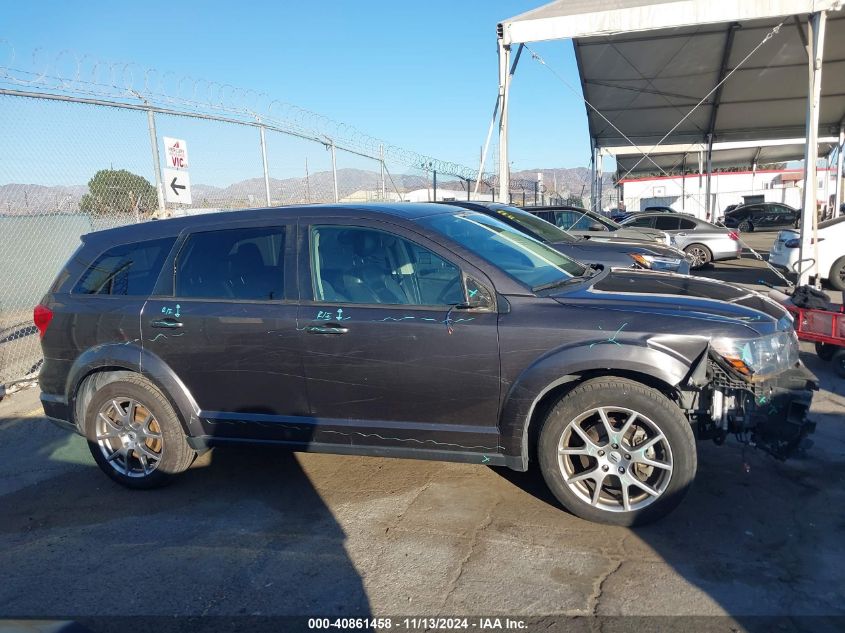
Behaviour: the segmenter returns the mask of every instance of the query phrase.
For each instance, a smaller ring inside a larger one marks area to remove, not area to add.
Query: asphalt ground
[[[657,524],[631,530],[583,522],[560,509],[538,475],[478,465],[283,452],[269,449],[218,449],[201,457],[172,487],[135,493],[110,482],[96,467],[83,439],[56,428],[43,417],[36,386],[7,397],[0,406],[0,617],[79,621],[88,630],[287,630],[307,627],[307,620],[277,619],[281,616],[509,616],[524,620],[527,630],[597,630],[832,631],[845,629],[845,384],[803,344],[801,357],[822,382],[810,415],[818,424],[813,447],[800,457],[782,463],[730,440],[723,447],[701,442],[697,482],[680,508]],[[754,259],[716,265],[702,274],[754,284],[769,273]],[[752,235],[750,245],[766,247],[775,234]],[[29,630],[57,630],[56,625],[29,622]],[[21,623],[7,621],[0,630],[19,630]]]

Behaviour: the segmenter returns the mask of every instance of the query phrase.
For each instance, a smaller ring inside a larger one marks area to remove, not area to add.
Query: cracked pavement
[[[677,511],[656,525],[631,530],[588,523],[561,511],[538,475],[476,465],[312,454],[292,454],[270,449],[219,449],[200,458],[182,479],[162,491],[129,492],[111,482],[97,470],[82,439],[65,433],[40,417],[35,387],[0,402],[0,560],[6,581],[0,584],[0,617],[26,616],[53,617],[130,614],[157,615],[422,615],[733,615],[845,615],[840,587],[845,586],[845,545],[842,514],[845,461],[845,387],[820,360],[805,352],[802,358],[823,380],[811,413],[818,423],[814,446],[803,458],[781,463],[752,450],[745,455],[751,472],[744,472],[742,448],[732,441],[722,447],[700,443],[700,469],[693,491]],[[131,579],[133,590],[120,603],[102,600],[103,586],[115,577]]]

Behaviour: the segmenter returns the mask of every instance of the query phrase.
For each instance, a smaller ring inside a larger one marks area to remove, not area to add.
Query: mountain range
[[[23,215],[39,213],[65,213],[78,211],[80,198],[88,192],[88,185],[50,186],[34,184],[9,183],[0,186],[0,215]],[[192,185],[192,207],[230,208],[264,203],[264,178],[251,178],[220,187],[198,183]],[[272,204],[285,204],[309,202],[328,202],[334,200],[334,179],[331,171],[319,171],[305,177],[281,179],[269,178]],[[526,187],[526,195],[532,195],[537,177],[540,172],[546,192],[555,190],[565,197],[570,194],[588,196],[590,189],[590,170],[583,167],[575,168],[533,169],[512,172],[513,190],[518,191],[520,186]],[[341,200],[359,192],[380,192],[381,178],[378,171],[344,168],[337,170],[338,193]],[[385,188],[388,193],[396,191],[405,192],[433,187],[431,175],[421,172],[414,174],[387,174]],[[466,183],[453,177],[439,175],[437,187],[443,190],[465,191]],[[605,174],[604,182],[605,189],[612,187],[611,177]],[[489,186],[482,183],[479,192],[489,193]]]

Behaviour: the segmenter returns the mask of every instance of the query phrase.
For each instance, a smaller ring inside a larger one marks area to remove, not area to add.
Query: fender
[[[624,343],[591,346],[583,344],[573,347],[563,348],[541,358],[521,373],[513,383],[505,396],[500,421],[500,441],[506,455],[522,459],[522,470],[527,470],[529,455],[528,433],[530,420],[538,403],[553,389],[565,383],[573,381],[578,374],[588,371],[602,370],[634,372],[646,375],[673,387],[680,385],[692,371],[698,358],[707,348],[707,340],[690,341],[688,337],[684,337],[686,345],[678,345],[683,351],[666,346],[666,337],[661,341],[649,341],[647,345]]]
[[[68,373],[66,392],[71,422],[76,408],[76,397],[79,387],[87,376],[102,368],[118,368],[141,374],[158,388],[173,406],[187,436],[202,435],[199,417],[199,408],[186,386],[163,360],[143,348],[135,340],[124,343],[108,343],[91,348],[82,353],[76,360]]]

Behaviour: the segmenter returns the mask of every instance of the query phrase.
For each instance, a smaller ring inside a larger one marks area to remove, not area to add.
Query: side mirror
[[[589,232],[590,231],[605,231],[606,227],[603,225],[597,222],[592,222],[588,227]]]

